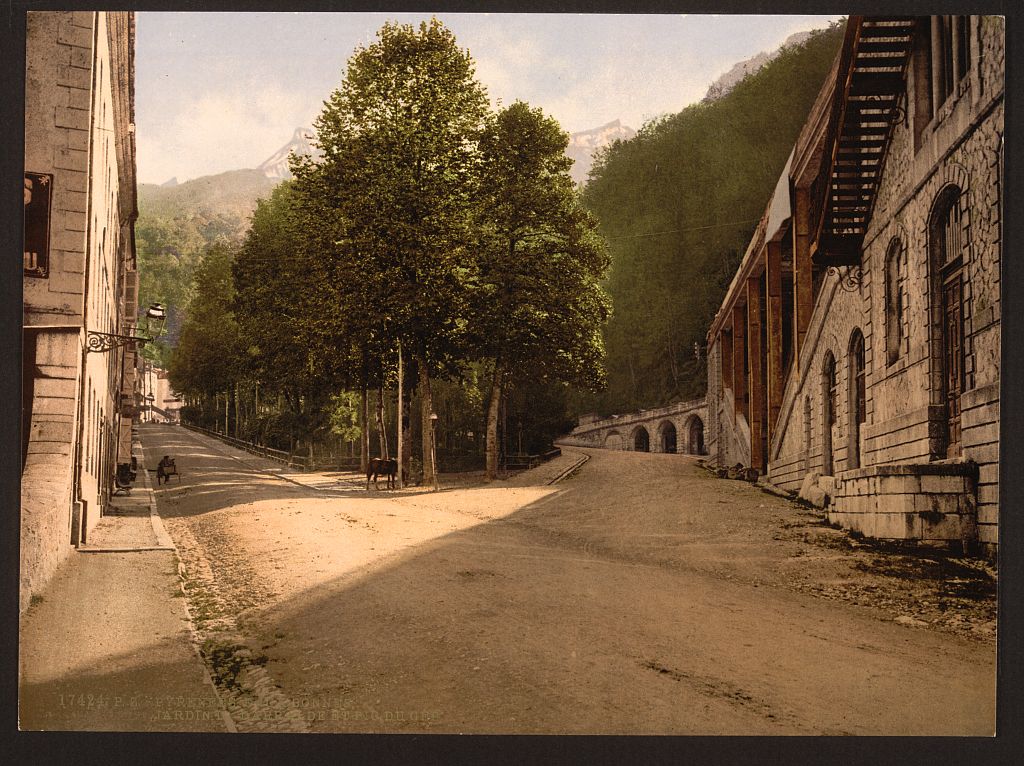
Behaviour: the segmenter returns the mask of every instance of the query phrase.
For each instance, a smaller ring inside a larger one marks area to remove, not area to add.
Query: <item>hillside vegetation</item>
[[[605,330],[608,388],[597,396],[582,395],[577,406],[607,414],[661,405],[702,395],[706,387],[705,334],[800,130],[841,44],[843,24],[812,33],[804,43],[786,48],[766,66],[741,81],[723,97],[690,106],[679,113],[646,124],[634,139],[613,144],[598,157],[584,192],[584,203],[600,220],[600,230],[609,242],[612,264],[607,286],[613,302],[613,315]]]
[[[277,181],[266,177],[260,170],[231,171],[195,179],[174,186],[140,185],[138,190],[139,218],[135,226],[140,278],[139,304],[145,306],[152,302],[161,302],[169,308],[168,334],[160,345],[151,351],[164,363],[169,348],[177,342],[184,311],[191,297],[193,275],[203,253],[214,244],[239,244],[247,231],[257,198],[269,196]]]

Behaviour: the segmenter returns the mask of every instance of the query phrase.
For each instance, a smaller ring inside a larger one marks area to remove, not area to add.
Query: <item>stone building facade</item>
[[[117,463],[130,461],[136,354],[133,344],[117,345],[115,336],[131,334],[136,320],[137,289],[134,224],[137,215],[134,122],[134,15],[128,12],[29,12],[27,19],[25,122],[25,244],[23,350],[21,560],[21,608],[25,607],[74,547],[83,543],[106,507]]]
[[[1004,20],[997,17],[937,16],[933,17],[850,17],[843,48],[816,102],[709,333],[709,451],[721,463],[753,466],[782,488],[825,499],[830,519],[871,536],[980,543],[991,554],[998,544],[1000,316],[1003,185]]]

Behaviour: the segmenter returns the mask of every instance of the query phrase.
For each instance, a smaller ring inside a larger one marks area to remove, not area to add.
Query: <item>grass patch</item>
[[[202,645],[202,653],[208,660],[218,685],[235,690],[241,688],[237,678],[247,666],[260,666],[266,664],[268,657],[261,652],[255,653],[245,645],[238,643],[227,643],[212,639],[207,639]]]

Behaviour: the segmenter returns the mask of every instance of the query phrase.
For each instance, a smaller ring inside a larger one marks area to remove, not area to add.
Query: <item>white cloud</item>
[[[139,126],[137,137],[139,176],[141,182],[161,183],[174,175],[180,180],[236,169],[255,167],[290,139],[295,128],[309,125],[319,110],[319,104],[310,103],[306,96],[273,83],[253,83],[248,87],[227,91],[206,91],[186,101],[172,120]]]
[[[686,47],[650,46],[644,35],[650,29],[645,20],[632,17],[575,17],[552,18],[549,30],[538,33],[537,26],[506,17],[493,19],[494,24],[474,24],[471,35],[459,38],[462,43],[471,37],[470,51],[476,63],[478,78],[485,84],[492,100],[508,104],[519,97],[555,117],[570,132],[590,129],[617,119],[636,129],[648,119],[666,112],[675,112],[703,96],[710,78],[707,63]],[[664,19],[667,28],[680,28],[683,15]]]
[[[344,14],[144,14],[139,25],[137,128],[139,176],[142,181],[160,183],[175,175],[179,180],[241,168],[255,167],[288,140],[296,126],[310,126],[341,74],[344,61],[359,42],[369,43],[384,17]],[[493,101],[507,105],[519,98],[555,117],[568,132],[590,129],[616,119],[637,130],[649,118],[678,111],[702,97],[711,82],[738,61],[774,47],[794,31],[825,26],[825,18],[773,17],[613,15],[445,14],[460,46],[470,48],[478,76]]]

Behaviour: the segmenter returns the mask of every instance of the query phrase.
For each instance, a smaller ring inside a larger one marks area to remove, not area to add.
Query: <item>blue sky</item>
[[[346,61],[357,46],[372,43],[377,29],[387,20],[418,23],[430,14],[190,13],[142,13],[137,14],[136,107],[139,181],[158,184],[174,176],[180,180],[257,165],[291,138],[294,127],[309,127],[332,90],[341,82]],[[476,63],[478,77],[495,103],[522,99],[554,116],[570,132],[596,127],[616,119],[635,129],[652,117],[680,110],[703,96],[709,84],[738,61],[774,48],[793,32],[826,26],[833,16],[493,14],[438,14],[462,47],[468,48]]]

